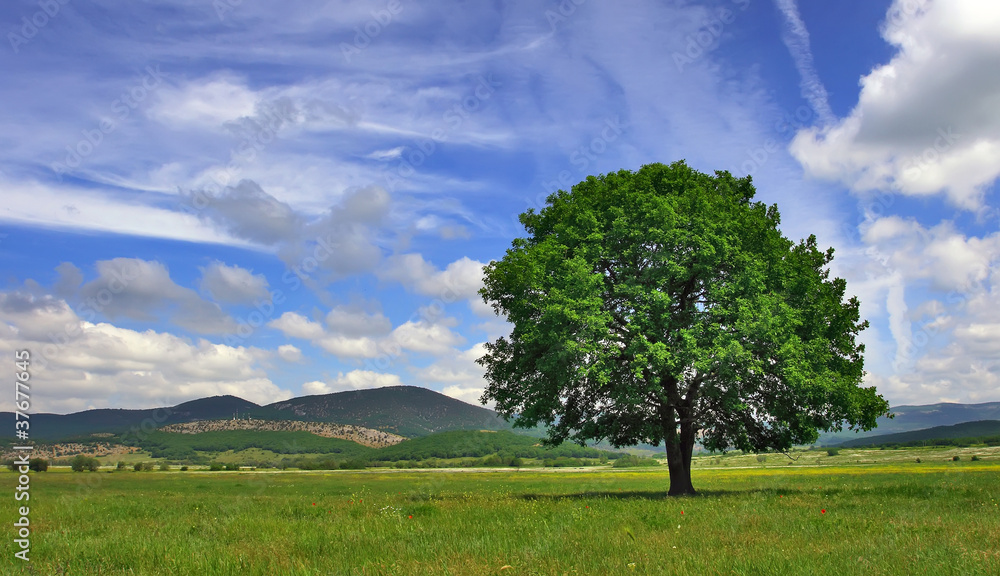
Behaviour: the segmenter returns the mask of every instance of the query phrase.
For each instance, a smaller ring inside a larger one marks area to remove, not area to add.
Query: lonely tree
[[[570,190],[553,193],[539,212],[530,209],[519,216],[528,237],[516,239],[503,258],[486,266],[482,298],[513,325],[512,333],[486,345],[487,352],[479,361],[486,369],[487,387],[482,401],[495,401],[497,411],[518,426],[547,425],[549,443],[606,439],[616,446],[665,443],[672,495],[693,494],[690,463],[696,442],[711,450],[739,449],[746,451],[782,450],[817,439],[819,430],[870,429],[889,406],[873,387],[862,387],[864,346],[855,339],[868,323],[860,320],[858,298],[845,299],[846,281],[828,276],[833,250],[819,251],[814,235],[796,244],[780,234],[778,208],[751,201],[756,193],[749,177],[738,179],[723,171],[707,176],[679,162],[669,166],[657,164],[586,179]]]

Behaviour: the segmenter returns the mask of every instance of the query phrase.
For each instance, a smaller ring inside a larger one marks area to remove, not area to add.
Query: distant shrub
[[[367,466],[367,461],[358,459],[350,459],[340,463],[340,469],[365,469]]]
[[[168,462],[164,461],[159,464],[159,470],[162,471],[168,471],[170,470],[170,466]]]
[[[756,457],[757,462],[762,463],[766,462],[767,458],[767,456],[763,454],[758,454]]]
[[[952,457],[952,461],[960,461],[960,456],[956,455]]]
[[[218,462],[211,462],[209,466],[210,471],[222,471],[224,467],[222,463]]]
[[[180,471],[185,472],[183,471],[188,471],[188,466],[184,465],[185,466],[181,466]]]
[[[142,471],[142,463],[140,462],[138,462],[134,464],[133,469],[135,472],[139,472]]]
[[[917,458],[916,459],[916,463],[921,463],[921,459],[919,457]]]
[[[100,463],[95,457],[87,456],[81,454],[74,457],[70,463],[72,470],[76,472],[87,471],[96,471],[100,468]]]
[[[972,461],[979,461],[980,459],[981,458],[977,455],[973,455],[971,458]]]
[[[33,458],[29,460],[29,469],[33,471],[41,472],[47,471],[49,463],[45,458]]]
[[[225,470],[230,471],[239,471],[240,467],[238,463],[237,463],[232,462],[225,465]]]
[[[836,456],[840,453],[839,449],[835,448],[830,448],[826,451],[828,456]]]
[[[116,465],[116,470],[120,471],[124,471],[126,468],[126,463],[123,461],[118,461]]]

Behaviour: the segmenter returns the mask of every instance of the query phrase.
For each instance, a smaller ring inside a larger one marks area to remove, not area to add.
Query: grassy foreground
[[[1000,465],[996,461],[855,466],[695,470],[696,497],[666,499],[667,470],[399,472],[93,473],[50,472],[31,475],[32,568],[13,558],[12,530],[8,527],[0,569],[5,574],[269,575],[496,574],[1000,574]],[[15,522],[14,474],[2,473],[0,483],[10,500],[0,507],[0,522],[9,527]]]

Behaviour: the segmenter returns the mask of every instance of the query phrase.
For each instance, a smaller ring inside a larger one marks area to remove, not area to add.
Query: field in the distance
[[[31,476],[32,572],[13,559],[12,538],[7,538],[3,574],[149,574],[300,575],[355,574],[832,574],[999,574],[1000,566],[1000,464],[995,459],[951,462],[936,457],[934,462],[822,467],[803,466],[697,469],[694,478],[699,497],[665,498],[666,467],[638,471],[601,469],[574,472],[533,470],[507,471],[228,472],[78,473],[52,471]],[[0,512],[0,522],[10,527],[15,520],[13,498]],[[3,491],[14,494],[15,474],[0,473]]]

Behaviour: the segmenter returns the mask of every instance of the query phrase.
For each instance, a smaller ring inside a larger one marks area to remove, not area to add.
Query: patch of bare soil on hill
[[[212,420],[172,424],[158,429],[161,431],[175,433],[194,434],[212,431],[238,430],[285,431],[303,431],[326,437],[348,440],[370,447],[379,448],[396,444],[406,439],[405,437],[386,432],[358,426],[333,424],[328,423],[278,420],[237,419],[235,420]]]

